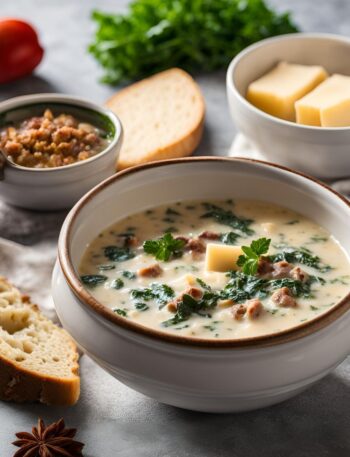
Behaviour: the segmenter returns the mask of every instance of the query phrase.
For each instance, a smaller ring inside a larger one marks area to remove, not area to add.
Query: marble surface
[[[267,409],[249,413],[223,416],[195,413],[165,406],[132,391],[115,380],[99,368],[88,357],[82,357],[82,396],[78,404],[71,408],[51,408],[40,405],[16,405],[2,403],[0,409],[0,457],[11,457],[15,450],[10,444],[17,430],[29,430],[39,415],[49,422],[63,416],[69,426],[77,426],[79,430],[78,438],[86,443],[85,456],[90,457],[114,456],[127,457],[249,457],[264,456],[303,457],[350,456],[350,435],[348,431],[350,423],[350,360],[348,359],[329,376],[310,390],[287,402]],[[3,0],[0,4],[0,16],[18,16],[31,21],[38,29],[47,54],[36,74],[19,82],[0,87],[0,100],[16,95],[38,92],[64,92],[83,96],[102,103],[115,89],[101,85],[98,81],[101,71],[85,50],[92,36],[93,26],[89,17],[91,10],[96,7],[112,11],[123,9],[127,2],[119,0],[12,0],[8,3]],[[229,118],[225,95],[224,72],[210,75],[202,75],[197,78],[203,90],[207,103],[206,131],[197,154],[226,154],[236,132]],[[280,10],[291,9],[298,24],[306,31],[322,31],[350,35],[350,2],[346,0],[270,0]],[[0,202],[0,236],[31,246],[42,241],[55,243],[65,213],[36,213],[8,207]]]

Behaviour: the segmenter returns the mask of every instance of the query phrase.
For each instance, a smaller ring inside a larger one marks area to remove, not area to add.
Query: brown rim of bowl
[[[317,179],[283,166],[259,160],[243,158],[215,157],[202,156],[177,159],[171,159],[144,164],[121,171],[104,181],[86,194],[75,206],[68,215],[60,235],[58,249],[58,258],[61,269],[70,288],[82,304],[114,324],[147,337],[170,343],[180,344],[190,346],[210,348],[235,348],[271,346],[292,341],[309,335],[329,325],[350,309],[350,292],[339,302],[327,311],[311,320],[286,330],[271,334],[254,337],[237,339],[224,339],[220,340],[179,336],[149,328],[121,317],[95,299],[82,284],[74,269],[69,250],[69,242],[71,234],[72,225],[82,209],[95,195],[115,181],[129,175],[146,169],[166,166],[170,164],[193,162],[222,162],[226,161],[256,163],[265,166],[280,169],[302,177],[319,185],[335,195],[350,207],[350,202],[344,197]]]

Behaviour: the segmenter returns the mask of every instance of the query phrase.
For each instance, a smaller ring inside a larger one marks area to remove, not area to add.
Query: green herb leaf
[[[221,291],[220,295],[222,299],[231,299],[237,303],[241,303],[249,299],[257,297],[260,298],[265,298],[267,295],[266,286],[267,288],[267,280],[241,272],[233,271],[227,274],[231,278],[225,288]]]
[[[220,236],[220,241],[225,244],[234,245],[235,245],[237,240],[240,236],[240,235],[236,233],[231,231],[232,232],[222,233]]]
[[[165,233],[177,233],[178,231],[178,229],[174,226],[170,226],[166,228],[162,231]]]
[[[122,271],[122,276],[125,278],[132,280],[136,279],[137,276],[136,273],[135,273],[131,271],[126,270]]]
[[[243,272],[248,275],[254,275],[257,273],[259,260],[262,255],[267,253],[270,245],[271,239],[264,238],[260,238],[251,242],[250,246],[242,246],[242,250],[245,254],[238,257],[237,265],[241,267]]]
[[[164,261],[168,261],[171,256],[178,256],[182,254],[182,250],[186,243],[184,240],[179,239],[175,239],[171,233],[167,232],[164,236],[156,240],[148,240],[143,243],[143,248],[146,253],[154,256],[158,260]]]
[[[200,309],[199,304],[193,297],[187,294],[184,294],[181,301],[177,304],[177,311],[174,317],[162,323],[163,326],[166,327],[172,326],[189,319],[192,314]]]
[[[297,263],[309,266],[323,273],[330,271],[332,268],[331,266],[323,264],[319,256],[313,254],[309,249],[305,248],[296,249],[292,248],[287,248],[279,253],[268,256],[272,262],[276,262],[284,260],[290,263]]]
[[[195,313],[203,317],[212,317],[207,312],[215,307],[219,298],[220,298],[219,294],[215,291],[201,279],[197,277],[196,281],[204,290],[202,298],[197,300],[188,294],[184,294],[181,300],[177,305],[177,311],[174,317],[168,320],[163,322],[162,325],[166,327],[172,326],[189,319],[193,313]]]
[[[174,299],[175,294],[174,290],[169,286],[165,284],[153,283],[147,288],[132,289],[130,293],[133,300],[141,300],[146,301],[155,300],[159,304],[163,306],[169,302],[173,297]]]
[[[303,282],[287,278],[271,280],[268,283],[268,289],[271,291],[284,287],[290,289],[294,297],[312,298],[311,285],[315,283],[325,284],[325,279],[311,275],[308,280],[309,281]]]
[[[122,289],[120,288],[124,287],[124,283],[122,279],[118,278],[116,279],[115,279],[111,282],[110,287],[117,290]]]
[[[323,278],[310,275],[307,281],[303,282],[289,278],[277,279],[263,279],[243,272],[233,271],[228,273],[230,279],[227,285],[220,293],[220,299],[231,299],[237,303],[242,303],[252,298],[258,298],[262,299],[267,297],[275,290],[287,286],[295,297],[312,298],[312,288],[313,284],[325,285],[325,281]]]
[[[114,308],[113,311],[117,314],[121,316],[126,317],[127,315],[127,314],[126,310],[118,308]]]
[[[177,211],[169,207],[169,208],[166,209],[165,213],[166,215],[175,216],[179,216],[182,214]]]
[[[205,218],[211,218],[220,224],[229,226],[233,228],[238,230],[247,235],[253,235],[254,231],[250,227],[253,221],[250,219],[241,218],[237,216],[230,210],[226,210],[222,208],[212,204],[208,203],[203,203],[203,205],[207,211],[200,217]]]
[[[140,311],[145,311],[149,309],[149,307],[146,303],[138,302],[136,303],[135,304],[135,308]]]
[[[127,247],[112,246],[108,246],[104,248],[104,255],[110,260],[116,262],[122,262],[131,259],[135,257],[135,253],[132,251]]]
[[[90,287],[94,287],[102,284],[108,279],[107,276],[103,275],[95,274],[97,275],[85,275],[81,276],[81,281],[86,285]]]
[[[96,11],[92,14],[97,26],[94,42],[90,46],[89,50],[105,69],[104,82],[116,84],[127,80],[138,79],[171,67],[179,67],[192,71],[204,70],[209,71],[220,68],[225,68],[235,55],[247,46],[266,37],[298,31],[296,27],[291,21],[288,14],[279,14],[263,0],[217,0],[213,1],[195,0],[133,0],[125,14],[110,14]]]

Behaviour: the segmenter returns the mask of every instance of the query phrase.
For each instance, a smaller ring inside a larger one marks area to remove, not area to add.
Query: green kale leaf
[[[229,226],[234,229],[238,230],[247,235],[251,235],[255,233],[250,227],[253,221],[251,219],[241,218],[237,216],[230,210],[226,210],[213,204],[207,203],[203,203],[204,208],[205,206],[206,212],[200,217],[205,218],[211,218],[220,224]]]
[[[90,287],[95,287],[102,284],[108,279],[107,276],[98,274],[93,274],[95,275],[85,275],[81,276],[81,281],[86,285]]]
[[[135,253],[127,247],[112,246],[108,246],[104,248],[104,255],[110,260],[116,262],[122,262],[131,259],[135,257]]]
[[[290,263],[297,263],[309,266],[323,273],[330,271],[332,268],[331,266],[323,264],[319,256],[313,254],[309,249],[305,248],[296,249],[292,248],[285,248],[282,252],[268,256],[272,262],[276,262],[284,260]]]

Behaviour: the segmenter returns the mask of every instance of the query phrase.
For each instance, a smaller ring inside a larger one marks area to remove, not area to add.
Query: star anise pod
[[[76,433],[76,429],[70,428],[65,428],[65,424],[63,418],[54,423],[46,427],[44,421],[39,418],[37,427],[32,427],[32,434],[25,432],[20,432],[16,434],[17,440],[12,443],[14,445],[20,448],[14,455],[13,457],[83,457],[82,451],[84,444],[73,439]]]

